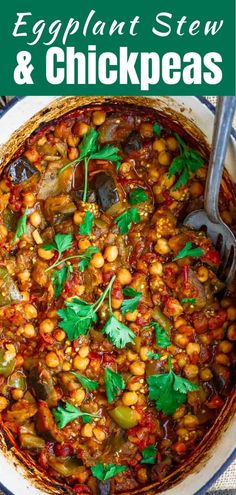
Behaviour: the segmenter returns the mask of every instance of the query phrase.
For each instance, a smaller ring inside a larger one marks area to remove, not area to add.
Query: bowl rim
[[[206,492],[212,485],[225,471],[236,458],[236,446],[233,451],[218,470],[214,474],[194,495],[204,495]],[[13,107],[20,101],[28,96],[16,96],[2,108],[0,110],[0,119],[4,115]],[[205,96],[194,96],[199,102],[205,106],[215,115],[216,108]],[[16,495],[9,490],[0,482],[0,489],[4,495]],[[232,127],[231,131],[231,135],[236,142],[236,130]]]

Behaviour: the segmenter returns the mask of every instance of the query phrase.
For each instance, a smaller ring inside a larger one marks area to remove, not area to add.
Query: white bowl
[[[210,451],[210,455],[205,459],[183,480],[172,488],[159,492],[163,495],[202,495],[210,486],[224,471],[236,457],[235,439],[236,437],[236,417],[228,424],[227,428],[222,428],[223,431],[219,431],[217,440]],[[61,97],[45,96],[28,96],[26,97],[16,97],[2,114],[0,122],[0,146],[4,145],[15,131],[38,112],[47,107]],[[158,98],[167,108],[171,108],[179,112],[195,123],[205,135],[208,142],[211,143],[214,115],[214,108],[204,97],[190,97],[181,96],[177,97],[158,97]],[[37,488],[31,484],[29,476],[25,475],[24,467],[18,463],[14,463],[14,459],[7,456],[0,450],[0,489],[7,495],[48,495],[45,491]],[[236,133],[232,131],[230,144],[225,163],[226,168],[236,183]],[[156,97],[150,97],[155,100]]]

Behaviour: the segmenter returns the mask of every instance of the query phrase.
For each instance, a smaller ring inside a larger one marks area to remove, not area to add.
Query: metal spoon
[[[199,230],[203,228],[207,234],[219,251],[221,256],[222,262],[220,269],[220,277],[226,284],[230,284],[234,277],[236,266],[236,240],[234,235],[230,229],[222,220],[220,216],[218,207],[220,186],[224,165],[224,161],[232,127],[232,123],[236,107],[236,96],[226,96],[224,97],[219,97],[216,110],[212,146],[206,182],[204,202],[204,210],[200,210],[190,213],[185,219],[183,223],[191,228]]]

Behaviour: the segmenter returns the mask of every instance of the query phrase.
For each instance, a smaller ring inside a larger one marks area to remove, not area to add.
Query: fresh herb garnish
[[[94,477],[95,477],[101,481],[103,481],[107,480],[120,473],[127,470],[127,467],[122,465],[116,464],[109,464],[105,465],[101,463],[100,463],[98,464],[97,464],[91,468],[91,471]]]
[[[71,374],[73,374],[84,388],[90,391],[96,390],[98,386],[98,382],[94,380],[92,380],[80,374],[75,372],[71,372]]]
[[[112,314],[112,315],[106,323],[103,329],[103,333],[107,335],[112,344],[116,346],[118,348],[123,348],[129,343],[133,344],[135,336],[134,332],[121,322]]]
[[[183,247],[175,257],[173,260],[174,261],[186,257],[198,257],[203,255],[204,253],[204,252],[200,247],[194,248],[192,243],[190,242],[186,242],[185,246]]]
[[[187,397],[187,393],[189,392],[198,390],[198,386],[187,380],[175,374],[172,369],[171,359],[169,357],[168,361],[169,367],[169,373],[165,373],[156,375],[152,375],[147,378],[147,380],[149,387],[149,395],[150,399],[156,401],[156,407],[167,415],[173,414],[179,406],[185,402]]]
[[[183,303],[195,304],[196,302],[196,298],[183,298],[181,299],[181,303],[185,304]]]
[[[57,251],[58,255],[58,257],[55,263],[54,263],[44,271],[47,271],[52,269],[55,267],[60,264],[61,257],[62,253],[71,248],[72,246],[73,239],[72,238],[72,234],[65,234],[59,233],[55,235],[53,243],[46,244],[42,246],[44,250],[48,251],[49,250],[53,250]]]
[[[147,194],[143,188],[139,187],[138,187],[131,192],[129,198],[129,202],[131,205],[135,205],[141,203],[146,202],[148,198]]]
[[[154,464],[156,463],[156,459],[157,449],[155,445],[149,445],[149,446],[143,449],[141,453],[142,455],[141,465],[142,464]]]
[[[14,242],[24,234],[27,232],[27,220],[28,210],[26,209],[23,214],[18,220],[16,228],[16,231],[14,236],[13,241]]]
[[[100,147],[98,143],[99,133],[94,128],[90,128],[88,132],[83,138],[79,146],[80,155],[77,159],[69,163],[62,167],[59,173],[61,173],[65,170],[72,165],[77,164],[84,160],[84,187],[83,200],[85,203],[87,199],[88,183],[88,167],[90,159],[102,159],[114,162],[117,164],[121,164],[121,158],[118,154],[119,150],[118,148],[112,145],[107,145]]]
[[[119,230],[121,234],[127,234],[130,229],[132,225],[132,223],[137,223],[141,220],[139,212],[137,208],[133,207],[128,210],[124,212],[115,219],[116,224],[117,223]]]
[[[160,359],[161,355],[162,354],[155,353],[151,351],[148,351],[147,353],[147,357],[151,359]]]
[[[109,283],[102,295],[98,298],[96,302],[92,304],[82,300],[76,297],[72,298],[72,301],[66,301],[66,307],[57,311],[57,315],[58,314],[62,320],[59,324],[59,327],[64,329],[67,334],[68,338],[72,341],[80,335],[85,335],[89,330],[92,324],[97,322],[97,312],[101,306],[106,296],[109,292],[115,279],[115,275]]]
[[[161,135],[162,128],[158,123],[154,123],[153,126],[153,130],[156,135],[159,136]]]
[[[192,173],[194,173],[203,166],[204,162],[203,158],[200,155],[196,150],[192,149],[181,139],[179,135],[175,133],[175,137],[178,142],[180,151],[180,155],[174,158],[170,167],[168,175],[170,178],[177,173],[179,177],[173,189],[175,192],[181,185],[185,185],[188,181]]]
[[[79,271],[83,272],[85,269],[89,264],[94,254],[99,252],[99,249],[95,246],[89,246],[85,251],[84,253],[79,256],[80,258],[81,256],[81,260],[78,265]]]
[[[52,413],[54,417],[56,423],[59,429],[60,429],[64,428],[67,424],[76,419],[79,417],[81,417],[84,423],[90,423],[93,419],[94,418],[98,418],[101,416],[94,414],[86,413],[84,412],[67,402],[66,402],[64,406],[59,406],[56,408],[52,409]]]
[[[150,327],[150,326],[154,328],[156,335],[156,343],[159,347],[164,348],[165,348],[171,345],[171,342],[168,337],[165,330],[164,329],[158,322],[152,321],[151,320],[150,324],[145,327]]]
[[[142,293],[135,290],[131,288],[127,287],[123,289],[123,294],[128,297],[130,298],[128,299],[126,299],[122,302],[121,309],[122,314],[126,314],[128,312],[134,312],[136,309],[139,303],[142,296]]]
[[[82,235],[90,235],[91,233],[93,223],[94,215],[92,212],[88,211],[86,211],[85,216],[83,221],[80,225],[79,229],[79,233]]]
[[[65,283],[68,278],[69,274],[73,271],[73,269],[71,265],[66,264],[66,265],[59,270],[55,270],[52,275],[52,280],[54,289],[54,293],[55,297],[59,297],[61,294],[64,288]]]
[[[124,389],[125,387],[125,383],[121,375],[111,370],[110,368],[106,367],[105,370],[105,382],[106,392],[107,398],[109,403],[111,403],[117,395],[119,391]]]

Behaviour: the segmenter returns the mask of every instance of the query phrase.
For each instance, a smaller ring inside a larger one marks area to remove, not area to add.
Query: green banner
[[[235,94],[235,1],[220,2],[201,0],[194,2],[187,0],[151,0],[142,2],[122,0],[115,2],[96,0],[61,2],[53,0],[49,2],[34,2],[26,0],[15,2],[4,2],[1,8],[1,26],[0,31],[1,53],[0,86],[1,94],[36,95],[68,95],[72,94],[85,95],[166,95],[189,94],[230,95]]]

